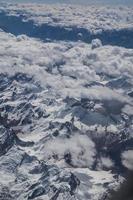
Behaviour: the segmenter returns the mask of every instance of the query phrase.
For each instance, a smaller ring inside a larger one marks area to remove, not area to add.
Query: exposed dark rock
[[[7,153],[8,150],[14,145],[15,141],[15,139],[16,139],[14,134],[12,130],[8,129],[4,128],[6,127],[0,126],[0,156]]]
[[[40,186],[35,189],[34,190],[31,195],[29,195],[28,199],[33,199],[42,195],[45,194],[45,189],[42,187]]]

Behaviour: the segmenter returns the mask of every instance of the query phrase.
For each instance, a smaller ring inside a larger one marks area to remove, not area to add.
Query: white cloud
[[[111,30],[124,28],[128,28],[132,27],[133,15],[132,16],[133,8],[131,7],[120,7],[118,6],[114,8],[113,6],[99,6],[97,10],[97,6],[92,6],[64,5],[59,5],[61,4],[53,5],[48,5],[42,4],[44,5],[32,4],[11,4],[6,6],[1,6],[1,10],[7,10],[9,15],[14,15],[18,16],[22,13],[23,13],[27,21],[29,20],[33,20],[36,24],[40,24],[47,23],[51,25],[56,25],[63,26],[72,27],[76,26],[85,28],[90,31],[95,33],[100,31],[101,30]]]
[[[118,55],[114,55],[113,53],[116,47],[107,46],[95,49],[92,54],[91,45],[79,42],[75,43],[70,43],[71,47],[69,50],[67,42],[57,43],[44,43],[31,39],[24,35],[17,37],[17,38],[11,35],[0,32],[1,47],[0,50],[0,73],[7,73],[11,75],[19,72],[22,73],[26,73],[34,77],[36,81],[40,81],[41,84],[44,88],[49,86],[55,92],[63,97],[67,96],[77,98],[85,98],[101,100],[116,100],[122,102],[130,102],[129,97],[122,94],[122,92],[115,89],[111,89],[103,85],[108,81],[108,78],[104,80],[100,73],[103,73],[109,76],[112,75],[118,76],[122,74],[127,76],[130,81],[133,71],[133,67],[131,58],[130,54],[133,53],[132,50],[121,48],[116,49],[120,51]],[[104,86],[91,86],[87,88],[84,86],[92,82],[96,82],[101,84]],[[125,58],[123,61],[122,56],[127,53]]]
[[[92,49],[98,48],[102,46],[102,43],[100,39],[93,39],[91,43],[92,47]]]
[[[129,105],[126,105],[122,110],[124,113],[130,116],[133,116],[133,106]]]
[[[77,135],[79,134],[75,135],[70,138],[58,138],[52,139],[44,144],[43,150],[45,159],[48,158],[52,159],[53,154],[54,155],[58,155],[58,161],[64,159],[64,155],[67,153],[70,153],[71,155],[72,164],[77,167],[87,167],[91,168],[95,158],[95,147],[94,143],[90,140],[90,138],[84,135]],[[41,149],[42,151],[42,146]]]
[[[133,150],[129,150],[124,152],[123,151],[121,158],[122,158],[122,162],[125,167],[131,170],[133,170]]]
[[[107,168],[112,168],[114,165],[113,161],[109,158],[105,157],[101,157],[101,162],[102,166],[106,167]]]

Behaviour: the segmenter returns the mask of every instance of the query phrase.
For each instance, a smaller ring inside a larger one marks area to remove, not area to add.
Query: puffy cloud
[[[124,151],[122,154],[121,159],[122,157],[122,162],[125,167],[131,170],[133,170],[133,150],[126,150],[128,151]]]
[[[114,8],[113,6],[99,6],[97,10],[97,6],[91,6],[65,5],[59,5],[61,4],[53,5],[48,5],[32,4],[28,3],[30,4],[10,4],[1,6],[1,10],[4,10],[8,12],[8,15],[12,15],[19,16],[22,12],[26,21],[32,20],[37,24],[41,25],[42,24],[47,23],[51,25],[57,26],[58,25],[64,27],[67,23],[67,27],[75,27],[73,26],[85,28],[90,31],[94,33],[99,32],[102,30],[112,30],[117,29],[128,28],[132,27],[133,16],[132,15],[132,7],[120,7],[118,6]]]
[[[102,43],[100,39],[93,39],[91,43],[92,47],[92,49],[94,49],[102,46]]]
[[[43,43],[39,41],[29,38],[23,35],[18,37],[17,38],[9,34],[3,33],[5,32],[0,32],[1,47],[0,50],[0,73],[6,73],[12,75],[16,73],[25,73],[33,76],[35,80],[40,82],[40,83],[44,88],[49,87],[55,92],[63,97],[67,96],[77,98],[85,98],[101,100],[116,100],[122,102],[130,102],[129,97],[124,94],[124,96],[122,90],[112,89],[105,85],[107,84],[109,76],[118,76],[122,74],[127,76],[130,81],[133,72],[131,56],[132,50],[117,47],[117,52],[119,49],[119,54],[115,56],[112,52],[116,51],[116,47],[107,46],[97,49],[96,48],[92,54],[91,45],[79,42],[75,43],[70,43],[71,48],[69,48],[67,42],[57,43]],[[123,53],[126,56],[124,60],[122,59]],[[90,85],[94,82],[94,86]],[[105,74],[103,78],[103,74]]]
[[[90,138],[84,135],[77,135],[79,134],[75,135],[70,138],[58,138],[52,139],[48,141],[45,143],[43,148],[44,156],[45,159],[52,159],[54,155],[57,155],[57,161],[64,159],[64,157],[66,154],[70,154],[71,158],[71,164],[77,167],[87,167],[91,168],[93,163],[95,159],[95,146],[93,142],[92,142]],[[41,149],[42,151],[42,146]]]
[[[101,162],[102,166],[108,168],[112,168],[114,165],[113,161],[109,158],[105,157],[101,157]]]
[[[122,110],[124,113],[130,116],[133,116],[133,107],[130,105],[125,105],[125,106]]]

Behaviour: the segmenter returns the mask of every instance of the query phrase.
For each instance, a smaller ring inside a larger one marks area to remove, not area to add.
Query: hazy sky
[[[127,5],[133,5],[133,0],[6,0],[6,2],[16,2],[20,3],[24,2],[26,3],[30,2],[39,3],[71,3],[78,4],[76,3],[81,4],[96,4],[94,3],[99,4],[114,4],[118,5],[116,4],[124,5],[122,4]],[[5,2],[4,0],[0,0],[0,2]]]

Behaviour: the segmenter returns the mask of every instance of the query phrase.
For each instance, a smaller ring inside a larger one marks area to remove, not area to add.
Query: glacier
[[[133,169],[133,99],[133,7],[121,6],[122,7],[100,6],[59,5],[31,4],[12,4],[1,3],[0,8],[0,127],[0,200],[26,200],[30,199],[41,200],[108,200],[108,195],[112,189],[118,188],[125,178],[126,174]]]

